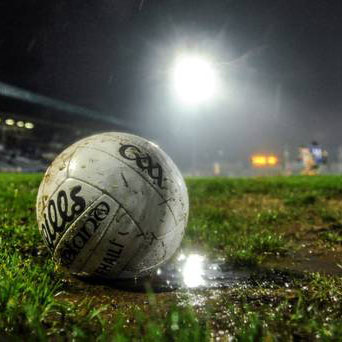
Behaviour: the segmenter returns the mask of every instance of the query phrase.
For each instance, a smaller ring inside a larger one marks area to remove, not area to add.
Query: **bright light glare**
[[[199,56],[182,56],[177,59],[173,72],[173,84],[177,95],[181,100],[183,102],[188,105],[197,105],[211,100],[215,94],[216,90],[217,82],[215,70],[210,62]]]
[[[21,128],[24,127],[24,122],[22,121],[18,121],[17,124],[17,126]]]
[[[33,129],[34,128],[34,124],[30,122],[26,122],[25,124],[25,128],[29,129]]]
[[[5,122],[7,125],[12,126],[14,125],[15,121],[12,119],[6,119]]]
[[[203,279],[204,271],[203,265],[204,259],[204,257],[200,255],[196,254],[190,254],[187,258],[184,264],[183,271],[182,269],[183,280],[186,286],[189,287],[197,287],[205,284],[205,280]]]

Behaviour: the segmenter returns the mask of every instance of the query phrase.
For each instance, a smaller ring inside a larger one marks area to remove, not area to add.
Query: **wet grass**
[[[40,340],[52,339],[115,341],[143,340],[148,341],[205,341],[213,339],[248,341],[259,340],[336,340],[342,336],[341,314],[342,304],[342,177],[336,176],[242,179],[187,179],[191,208],[188,229],[182,246],[184,250],[200,251],[212,258],[224,257],[227,262],[241,268],[249,267],[252,273],[250,279],[237,286],[224,289],[177,291],[166,293],[154,293],[146,284],[146,292],[134,293],[120,290],[104,284],[94,285],[76,279],[55,268],[37,230],[35,219],[35,198],[42,175],[0,174],[0,339],[5,338]]]

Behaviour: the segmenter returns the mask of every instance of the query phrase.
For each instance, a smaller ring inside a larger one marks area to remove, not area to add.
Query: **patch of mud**
[[[339,199],[327,199],[323,200],[323,202],[326,207],[330,209],[339,210],[337,211],[342,211],[342,201]]]
[[[342,262],[342,225],[335,223],[327,225],[320,224],[314,225],[303,225],[298,223],[286,228],[285,236],[291,240],[297,245],[299,244],[300,251],[291,256],[295,259],[304,255],[310,256],[311,254],[318,255],[330,254],[332,251]]]
[[[264,262],[264,267],[282,269],[295,271],[302,272],[317,272],[328,275],[342,275],[342,253],[338,251],[334,251],[324,250],[319,253],[315,251],[308,248],[304,248],[293,255],[287,257],[269,258]]]

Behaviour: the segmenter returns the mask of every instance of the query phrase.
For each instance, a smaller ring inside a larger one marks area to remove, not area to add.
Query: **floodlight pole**
[[[199,107],[211,98],[215,91],[215,72],[212,67],[210,62],[207,61],[200,56],[190,54],[189,56],[181,56],[173,69],[173,79],[176,91],[185,104],[193,108],[188,108],[191,120],[191,126],[189,123],[189,142],[191,145],[191,169],[194,176],[197,172],[197,145],[198,141],[197,136],[198,135],[197,130],[198,127],[195,116],[201,111]]]

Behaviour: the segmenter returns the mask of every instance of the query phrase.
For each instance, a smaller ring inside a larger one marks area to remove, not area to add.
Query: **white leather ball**
[[[111,132],[92,136],[75,143],[62,152],[53,162],[46,172],[39,188],[37,199],[37,218],[40,231],[56,262],[69,269],[72,273],[109,278],[128,278],[144,276],[165,262],[175,253],[181,242],[187,222],[189,209],[187,189],[182,176],[175,164],[157,145],[141,137],[124,133]]]

